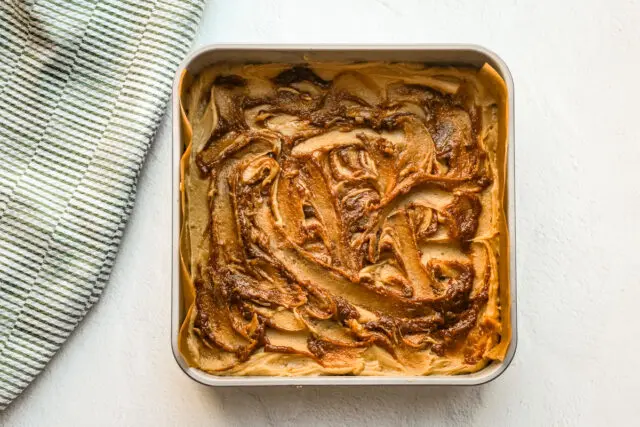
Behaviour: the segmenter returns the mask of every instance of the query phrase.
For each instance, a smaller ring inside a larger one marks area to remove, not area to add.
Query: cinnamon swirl
[[[504,356],[509,340],[507,282],[503,261],[507,249],[504,210],[504,154],[506,143],[506,92],[503,81],[488,64],[481,68],[427,67],[416,64],[365,63],[355,64],[314,63],[303,65],[271,64],[247,65],[218,64],[200,73],[182,96],[187,144],[182,162],[183,220],[181,251],[187,314],[180,335],[180,351],[191,366],[221,375],[418,375],[471,373]]]

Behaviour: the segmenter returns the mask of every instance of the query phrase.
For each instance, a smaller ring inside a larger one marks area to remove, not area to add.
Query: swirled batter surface
[[[200,73],[183,95],[185,138],[191,141],[183,159],[183,224],[181,250],[187,314],[180,335],[180,350],[190,365],[222,375],[419,375],[476,372],[492,360],[503,358],[508,339],[505,273],[501,273],[501,239],[506,239],[503,213],[505,122],[505,92],[503,82],[487,64],[482,69],[425,67],[421,65],[374,63],[352,64],[307,64],[217,65]]]

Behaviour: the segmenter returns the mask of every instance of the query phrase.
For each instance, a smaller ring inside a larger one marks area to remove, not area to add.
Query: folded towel
[[[134,203],[137,177],[168,100],[175,71],[189,48],[202,12],[204,0],[0,0],[0,410],[4,409],[39,374],[100,295],[107,281],[127,219]]]

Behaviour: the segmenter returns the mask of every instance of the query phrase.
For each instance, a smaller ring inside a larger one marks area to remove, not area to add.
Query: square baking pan
[[[477,385],[491,381],[504,372],[514,357],[517,341],[516,300],[515,191],[514,161],[515,157],[513,80],[505,63],[494,53],[480,46],[456,44],[377,45],[257,45],[215,44],[199,49],[187,57],[178,69],[174,82],[172,100],[173,139],[172,160],[172,254],[171,344],[174,356],[181,369],[195,381],[212,386],[322,385]],[[297,64],[311,61],[318,62],[328,61],[351,62],[361,61],[416,62],[431,65],[471,66],[479,69],[485,62],[491,65],[505,81],[508,93],[507,154],[506,187],[504,203],[509,234],[509,287],[511,339],[505,358],[500,362],[492,362],[485,368],[475,373],[449,376],[318,376],[294,377],[259,376],[216,376],[187,365],[178,349],[179,330],[185,315],[180,277],[179,238],[181,224],[180,191],[180,159],[183,151],[180,103],[180,81],[186,71],[193,77],[206,67],[217,62],[233,62],[262,63],[275,62]]]

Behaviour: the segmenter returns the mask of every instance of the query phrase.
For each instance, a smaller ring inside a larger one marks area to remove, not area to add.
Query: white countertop
[[[499,53],[509,66],[515,79],[516,113],[517,242],[519,342],[515,360],[503,376],[488,385],[470,388],[389,387],[385,388],[273,388],[211,389],[195,383],[183,374],[172,357],[169,340],[171,191],[170,187],[171,137],[169,117],[165,117],[140,180],[137,203],[109,284],[101,300],[37,381],[0,418],[0,425],[14,426],[137,425],[448,425],[637,425],[640,414],[640,371],[635,367],[640,350],[640,189],[640,6],[637,1],[487,0],[480,1],[330,0],[319,1],[209,0],[195,46],[213,42],[260,42],[375,43],[470,42],[483,45]]]

